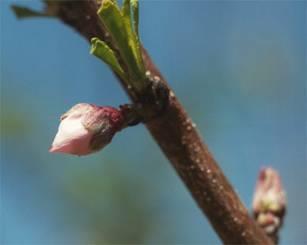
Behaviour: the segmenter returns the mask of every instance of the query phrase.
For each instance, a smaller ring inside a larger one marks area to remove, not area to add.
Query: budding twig
[[[140,103],[145,108],[142,115],[156,115],[150,120],[146,122],[146,126],[187,187],[201,209],[206,215],[215,230],[225,244],[260,244],[262,245],[271,244],[271,241],[249,216],[247,210],[244,206],[228,181],[224,175],[198,133],[193,122],[188,116],[184,109],[177,99],[173,92],[167,92],[169,101],[166,104],[165,110],[157,115],[155,108],[159,108],[160,104],[155,104],[151,106],[146,106],[144,99],[146,92],[146,86],[138,86],[146,84],[145,80],[138,84],[141,81],[134,81],[137,89],[137,93],[132,93],[123,78],[117,75],[126,92],[131,98],[134,103]],[[117,55],[122,56],[124,47],[122,42],[118,48],[123,50],[116,50],[116,45],[114,45],[114,35],[110,38],[109,31],[99,20],[97,14],[99,7],[96,0],[73,1],[67,0],[60,1],[47,1],[47,10],[50,3],[57,5],[55,15],[65,23],[72,27],[76,30],[89,41],[94,37],[97,37],[111,47]],[[155,66],[144,48],[140,45],[142,60],[145,70],[150,72],[153,77],[159,77],[161,83],[164,87],[157,95],[164,91],[171,91],[163,77]],[[130,69],[131,75],[131,66],[141,68],[140,63],[135,62],[129,63],[130,68],[125,66],[126,61],[131,58],[131,52],[125,53],[125,59],[118,59],[118,62],[124,70]],[[135,22],[138,22],[138,15],[134,14]],[[135,4],[134,11],[139,8]],[[111,0],[106,0],[109,5]],[[135,76],[137,79],[142,76]],[[162,102],[162,107],[166,103]]]

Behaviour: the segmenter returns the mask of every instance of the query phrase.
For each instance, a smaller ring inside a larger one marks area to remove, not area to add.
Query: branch
[[[211,223],[218,235],[225,244],[272,244],[271,240],[264,233],[249,216],[248,212],[224,175],[198,133],[194,124],[187,114],[175,95],[168,86],[166,81],[155,66],[150,57],[143,47],[142,52],[145,68],[148,74],[159,79],[169,90],[169,104],[164,112],[157,115],[155,106],[149,106],[143,103],[144,94],[131,91],[122,77],[117,76],[123,87],[134,103],[141,103],[145,108],[143,112],[148,116],[145,124],[152,136],[170,161],[194,198]],[[96,0],[71,1],[67,0],[57,1],[45,0],[46,4],[46,11],[57,17],[66,24],[73,28],[89,41],[96,36],[114,50],[117,48],[113,44],[109,34],[97,16],[98,6]],[[120,65],[124,64],[119,60]],[[156,115],[153,119],[152,115]]]

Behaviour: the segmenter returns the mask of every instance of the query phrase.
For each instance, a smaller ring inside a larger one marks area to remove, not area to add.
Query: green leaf
[[[138,86],[139,81],[143,80],[144,76],[144,70],[140,56],[140,52],[136,39],[131,27],[130,10],[130,3],[125,0],[123,7],[124,12],[121,12],[117,5],[116,6],[112,0],[104,0],[102,5],[98,12],[98,14],[104,24],[110,33],[113,39],[116,43],[119,50],[120,54],[124,61],[128,69],[129,79],[133,83]]]
[[[133,52],[134,56],[137,60],[138,64],[141,62],[138,48],[139,48],[138,43],[138,39],[135,32],[134,31],[132,25],[132,20],[131,16],[132,14],[131,7],[131,3],[130,5],[131,0],[124,0],[123,3],[122,9],[122,13],[124,24],[126,28],[128,36],[128,40],[130,41],[130,46]]]
[[[90,53],[94,55],[102,60],[111,67],[112,70],[121,77],[121,78],[126,79],[125,74],[116,57],[113,51],[106,43],[102,41],[97,38],[92,38],[91,41],[91,48]]]
[[[135,40],[138,51],[138,57],[141,67],[142,70],[145,70],[145,67],[143,61],[141,48],[141,44],[139,36],[139,32],[138,28],[139,24],[139,1],[137,0],[131,0],[132,16],[132,22],[135,36]]]
[[[23,19],[21,18],[38,17],[52,17],[52,16],[47,14],[43,12],[35,11],[29,8],[15,5],[12,5],[11,7],[17,18]]]
[[[129,41],[131,41],[131,47],[138,64],[140,70],[144,70],[143,62],[141,54],[139,39],[138,35],[135,28],[135,24],[136,24],[133,19],[134,18],[135,18],[134,14],[136,14],[131,10],[132,6],[132,1],[130,0],[124,0],[122,9],[122,13],[125,25],[128,33]],[[137,11],[139,9],[135,9],[135,5],[133,9]]]
[[[122,10],[122,15],[129,20],[129,24],[130,23],[131,15],[131,9],[130,0],[125,0],[123,1]]]
[[[132,14],[132,18],[134,30],[136,34],[137,37],[139,37],[138,27],[139,23],[139,1],[137,0],[131,0]]]

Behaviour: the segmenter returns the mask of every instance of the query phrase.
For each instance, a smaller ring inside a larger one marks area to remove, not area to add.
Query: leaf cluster
[[[101,21],[111,37],[112,43],[116,48],[118,52],[114,50],[105,42],[96,37],[92,38],[91,43],[92,43],[91,52],[93,54],[109,65],[112,70],[125,81],[135,88],[138,91],[142,90],[144,86],[145,74],[145,70],[141,53],[141,46],[138,31],[139,14],[138,13],[139,5],[137,0],[124,0],[121,8],[115,0],[104,0],[98,12]]]

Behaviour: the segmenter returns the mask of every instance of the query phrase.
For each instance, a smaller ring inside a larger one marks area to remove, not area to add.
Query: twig
[[[153,119],[146,122],[146,126],[154,138],[174,167],[186,185],[201,209],[205,214],[220,237],[225,244],[272,244],[271,240],[264,233],[249,216],[248,212],[224,175],[206,146],[202,141],[196,129],[195,125],[184,110],[173,92],[171,90],[169,95],[170,103],[165,112]],[[108,34],[97,17],[98,4],[95,0],[73,1],[54,1],[46,0],[47,12],[56,16],[66,24],[73,28],[88,40],[93,37],[97,37],[112,46]],[[146,68],[153,76],[157,76],[167,87],[167,83],[153,63],[145,49],[143,49],[143,56]],[[119,77],[119,80],[128,94],[134,102],[139,102],[142,95],[133,94]],[[147,107],[146,110],[153,110],[154,108]]]

